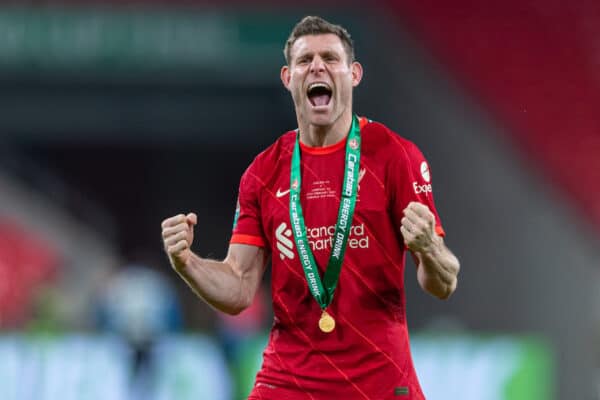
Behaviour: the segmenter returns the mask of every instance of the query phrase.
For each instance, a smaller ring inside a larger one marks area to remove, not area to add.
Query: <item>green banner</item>
[[[185,9],[155,8],[150,9],[103,7],[6,7],[0,7],[0,68],[16,68],[53,70],[92,69],[98,71],[146,70],[214,68],[241,66],[245,69],[267,66],[279,69],[283,62],[282,48],[288,32],[296,20],[277,16],[209,12],[196,8]]]

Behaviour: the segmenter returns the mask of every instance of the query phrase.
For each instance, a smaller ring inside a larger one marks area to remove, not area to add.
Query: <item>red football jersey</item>
[[[289,211],[289,197],[291,158],[297,131],[287,132],[254,160],[242,177],[239,191],[237,217],[231,242],[265,247],[271,253],[274,320],[268,344],[263,354],[263,364],[249,399],[395,399],[424,399],[411,359],[406,321],[404,287],[405,246],[400,230],[400,222],[408,202],[417,201],[427,205],[436,217],[436,231],[443,236],[443,231],[434,205],[429,167],[421,152],[412,142],[402,138],[383,125],[360,118],[362,142],[357,200],[343,265],[333,299],[327,310],[337,322],[333,333],[323,333],[317,326],[322,311],[309,290],[292,235]],[[343,178],[346,139],[334,145],[317,148],[301,145],[301,200],[309,242],[322,277],[330,255],[339,206]]]

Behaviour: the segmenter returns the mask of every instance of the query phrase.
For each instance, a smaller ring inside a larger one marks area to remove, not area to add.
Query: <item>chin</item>
[[[333,116],[332,115],[329,111],[325,113],[323,112],[316,113],[313,111],[311,111],[309,119],[309,121],[311,125],[320,126],[329,126],[333,124],[334,120]]]

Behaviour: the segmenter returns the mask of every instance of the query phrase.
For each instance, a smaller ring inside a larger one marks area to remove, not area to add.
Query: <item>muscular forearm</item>
[[[429,293],[441,299],[446,299],[453,293],[457,284],[457,276],[460,268],[458,260],[445,245],[443,238],[436,234],[436,220],[434,215],[427,206],[417,202],[410,202],[404,210],[404,216],[401,220],[401,225],[400,229],[407,247],[412,251],[418,266],[418,280],[422,288]]]
[[[193,227],[197,222],[197,216],[193,212],[186,215],[181,214],[165,219],[161,224],[164,247],[172,267],[184,280],[191,287],[195,293],[213,307],[229,314],[237,314],[250,305],[261,280],[266,265],[267,257],[266,253],[262,247],[240,244],[230,244],[227,257],[224,261],[217,261],[201,258],[191,251],[191,247],[193,240]]]
[[[248,286],[243,273],[236,272],[229,259],[222,261],[211,260],[202,258],[192,252],[186,266],[180,267],[173,267],[176,271],[197,295],[210,305],[223,312],[234,315],[239,313],[249,306],[252,300],[253,292]]]
[[[446,299],[453,293],[457,285],[457,277],[460,267],[458,260],[445,245],[441,237],[437,237],[429,246],[416,253],[418,264],[418,280],[422,288],[429,293],[441,299]]]

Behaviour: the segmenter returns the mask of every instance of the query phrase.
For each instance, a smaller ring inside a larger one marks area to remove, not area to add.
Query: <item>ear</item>
[[[353,87],[354,87],[358,86],[362,79],[363,73],[363,69],[362,65],[358,62],[354,61],[351,66],[352,78],[352,83]]]
[[[289,90],[289,86],[291,77],[291,74],[288,66],[286,65],[281,68],[280,77],[283,84],[285,88]]]

